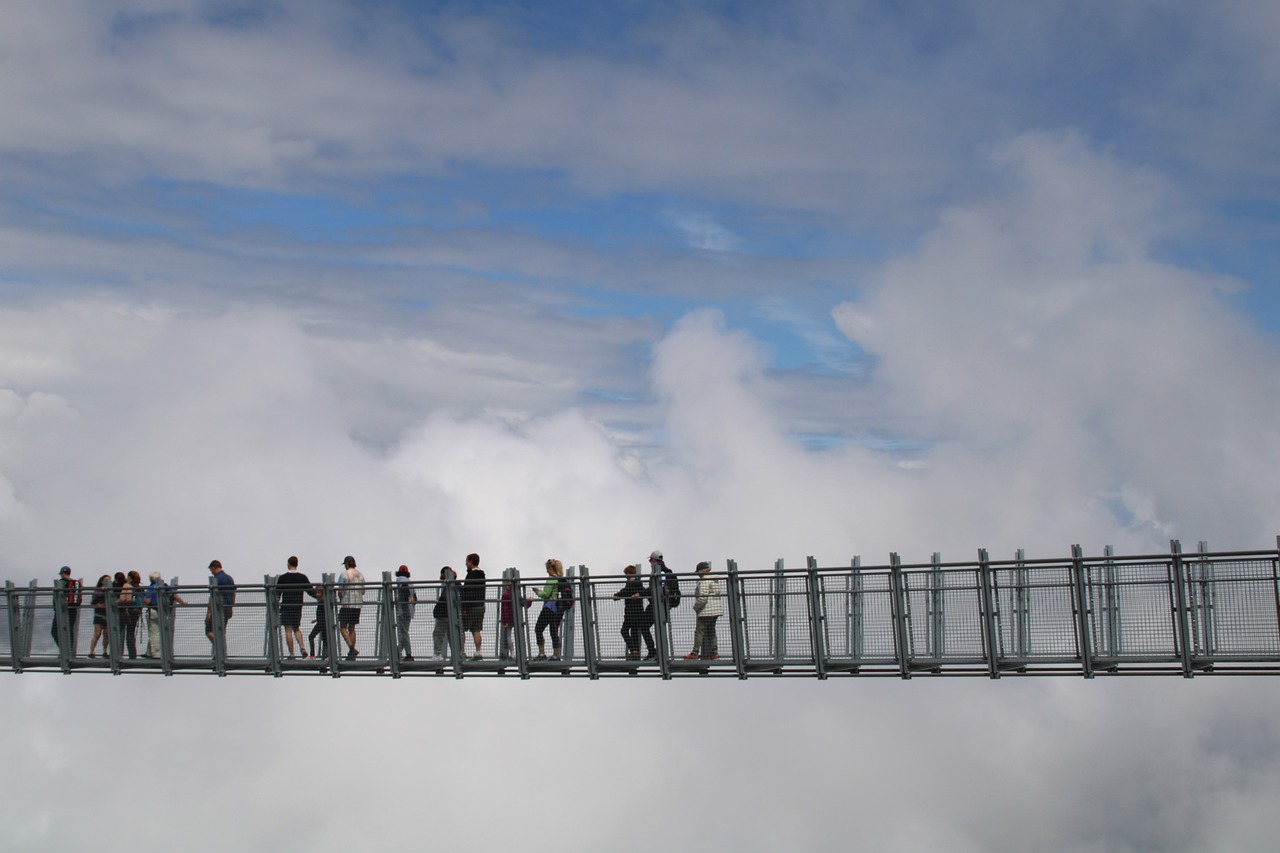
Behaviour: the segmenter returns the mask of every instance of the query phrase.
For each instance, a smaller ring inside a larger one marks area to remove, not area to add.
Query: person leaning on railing
[[[539,614],[535,627],[538,654],[535,659],[539,661],[548,660],[545,651],[545,631],[549,628],[551,633],[553,654],[550,660],[558,662],[561,658],[561,646],[560,629],[564,614],[560,609],[560,584],[564,574],[563,565],[560,560],[552,558],[546,561],[545,566],[548,577],[541,590],[534,589],[534,594],[543,601],[543,606]]]
[[[640,660],[640,641],[642,636],[646,644],[648,659],[656,658],[656,648],[645,610],[646,600],[649,596],[649,591],[638,574],[638,568],[634,565],[628,565],[624,570],[626,581],[623,587],[611,597],[624,600],[624,614],[621,632],[626,648],[626,657],[630,660]]]

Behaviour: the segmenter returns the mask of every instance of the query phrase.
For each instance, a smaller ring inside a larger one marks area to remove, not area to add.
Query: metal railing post
[[[227,657],[225,627],[222,614],[224,603],[220,588],[215,577],[210,576],[209,585],[210,628],[213,635],[212,643],[213,649],[212,655],[214,672],[221,677],[225,677]]]
[[[825,631],[824,597],[821,590],[816,559],[812,556],[807,557],[806,589],[808,604],[812,653],[817,676],[821,680],[827,679],[827,657]]]
[[[1094,678],[1093,654],[1090,630],[1090,622],[1087,605],[1088,599],[1085,587],[1086,582],[1082,548],[1078,544],[1072,546],[1071,582],[1073,594],[1073,606],[1077,639],[1077,651],[1081,659],[1084,678]]]
[[[747,654],[744,627],[745,623],[743,603],[741,597],[741,581],[738,575],[738,567],[735,560],[729,559],[727,563],[727,597],[729,610],[730,638],[736,672],[739,678],[745,680],[747,676],[746,661]]]
[[[890,560],[891,612],[894,628],[894,644],[901,677],[905,679],[911,678],[908,644],[908,628],[905,607],[905,593],[901,570],[901,562],[897,552],[891,552]]]
[[[783,558],[775,561],[775,571],[772,579],[774,612],[773,627],[773,642],[774,656],[780,663],[787,657],[787,604],[786,595],[787,589]]]
[[[581,592],[577,606],[581,609],[584,645],[584,653],[588,676],[593,680],[598,679],[600,658],[594,596],[587,566],[581,566],[580,585]]]
[[[1217,654],[1219,643],[1219,637],[1216,607],[1216,579],[1215,564],[1209,557],[1209,546],[1207,541],[1201,540],[1198,544],[1199,555],[1198,570],[1201,593],[1200,597],[1202,626],[1201,631],[1205,655],[1211,657]]]
[[[337,616],[339,609],[337,598],[336,573],[322,573],[322,586],[324,590],[325,626],[324,634],[326,655],[328,659],[328,666],[331,677],[339,678],[341,673],[339,668],[341,638],[338,628]]]
[[[67,587],[59,587],[55,584],[51,591],[52,601],[52,617],[55,623],[57,637],[56,641],[61,671],[65,674],[71,672],[71,644],[72,634],[69,622],[69,609],[67,605]]]
[[[280,648],[281,623],[279,610],[280,606],[276,581],[276,577],[269,574],[264,576],[264,583],[266,610],[266,654],[270,671],[273,676],[279,678],[282,674]]]
[[[982,604],[983,635],[989,675],[992,679],[1000,678],[1000,666],[996,619],[996,606],[993,591],[993,574],[987,549],[980,548],[978,554],[979,563],[978,570]]]
[[[944,576],[941,567],[941,556],[939,551],[932,554],[929,588],[930,593],[928,619],[926,623],[927,638],[926,647],[928,657],[940,661],[945,655],[945,590]]]
[[[671,657],[670,640],[668,633],[668,614],[665,589],[662,579],[662,572],[659,568],[651,572],[650,585],[650,605],[654,620],[654,628],[659,668],[662,678],[666,680],[671,678],[670,661]]]
[[[1015,559],[1017,567],[1015,571],[1015,601],[1014,605],[1015,643],[1016,655],[1024,663],[1031,653],[1030,630],[1030,593],[1028,585],[1029,577],[1025,562],[1025,549],[1016,549]]]
[[[12,671],[17,674],[22,672],[22,658],[19,641],[20,635],[20,619],[16,588],[12,581],[5,581],[5,593],[8,616],[8,624],[10,639],[10,662]]]
[[[522,679],[529,679],[529,661],[527,631],[527,612],[524,606],[525,594],[518,569],[513,567],[507,570],[510,574],[512,586],[513,622],[512,653],[516,661],[519,674]]]
[[[851,659],[860,667],[865,650],[865,605],[863,593],[864,581],[861,571],[861,556],[854,556],[851,561],[851,568],[849,579],[848,632],[849,630],[848,649]]]
[[[1191,631],[1187,606],[1186,590],[1184,584],[1184,563],[1180,542],[1175,539],[1170,541],[1171,558],[1169,579],[1172,587],[1175,623],[1175,635],[1178,648],[1178,653],[1184,677],[1189,678],[1193,676],[1191,645]]]
[[[387,650],[387,663],[391,676],[396,679],[400,678],[400,653],[398,637],[399,632],[398,591],[390,571],[382,571],[380,619],[384,627],[380,635]],[[411,624],[411,620],[405,625],[406,632]],[[406,587],[406,595],[408,595],[410,587]],[[375,648],[375,657],[380,657]],[[406,600],[405,607],[410,607]]]
[[[464,652],[462,645],[466,639],[462,632],[461,617],[460,586],[462,581],[456,577],[456,571],[454,577],[445,581],[446,599],[450,637],[449,647],[451,663],[456,680],[464,677],[462,663]]]
[[[576,605],[581,604],[580,588],[574,592],[579,596],[577,603],[563,614],[561,621],[561,661],[571,665],[574,657],[574,628],[577,622],[576,613],[580,608]],[[571,566],[566,570],[567,578],[571,588],[579,586],[577,582],[576,567]],[[557,596],[559,591],[557,586]]]
[[[177,577],[169,580],[169,585],[157,588],[157,608],[160,632],[160,660],[162,673],[167,676],[172,676],[174,667],[173,663],[174,649],[173,638],[176,614],[174,607],[175,602],[171,601],[172,596],[176,595]]]

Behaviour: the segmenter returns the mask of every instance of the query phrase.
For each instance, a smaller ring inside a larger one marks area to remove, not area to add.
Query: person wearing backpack
[[[450,629],[448,596],[456,594],[454,583],[457,579],[457,573],[449,566],[443,566],[439,573],[440,585],[437,601],[433,608],[432,614],[434,619],[432,661],[443,661],[446,653],[458,641]]]
[[[535,595],[544,602],[535,626],[535,632],[538,649],[538,654],[533,660],[540,661],[548,660],[545,651],[545,632],[549,627],[552,639],[552,652],[551,661],[559,661],[561,657],[561,647],[560,628],[565,613],[573,603],[571,582],[564,578],[563,563],[555,558],[546,560],[545,566],[548,578],[540,590],[534,590]],[[564,594],[567,589],[568,597]]]
[[[115,576],[117,610],[119,627],[124,637],[128,658],[133,659],[137,658],[136,645],[136,632],[138,623],[141,617],[142,605],[141,577],[137,571],[131,571],[127,574],[118,571]]]

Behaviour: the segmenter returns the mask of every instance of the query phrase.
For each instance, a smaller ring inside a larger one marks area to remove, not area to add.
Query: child
[[[514,590],[511,577],[506,577],[504,581],[500,604],[500,628],[499,659],[510,660],[513,656],[514,598]],[[527,609],[531,604],[531,599],[525,598],[522,603],[523,607]]]
[[[315,591],[315,596],[317,600],[315,624],[308,638],[309,654],[309,659],[316,659],[315,638],[320,636],[321,658],[327,657],[328,632],[327,627],[327,612],[324,600],[324,590],[323,586],[316,586]]]

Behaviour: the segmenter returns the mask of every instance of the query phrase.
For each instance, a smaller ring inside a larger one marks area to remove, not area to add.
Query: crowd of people
[[[147,618],[147,642],[142,658],[161,657],[161,632],[167,628],[172,644],[173,618],[162,625],[161,606],[172,615],[174,606],[188,603],[154,571],[145,587],[137,570],[101,576],[89,595],[94,624],[88,657],[96,659],[100,640],[104,658],[108,653],[108,615],[113,610],[118,635],[129,660],[137,657],[137,630],[144,614]],[[433,610],[432,661],[444,661],[456,649],[459,656],[468,661],[483,661],[482,642],[486,608],[486,578],[477,553],[466,555],[466,573],[461,583],[450,565],[440,568],[440,584]],[[575,604],[574,583],[567,577],[560,559],[545,561],[546,581],[521,596],[511,578],[505,578],[499,600],[498,659],[512,660],[517,607],[527,611],[536,601],[542,604],[533,626],[538,651],[533,661],[561,661],[562,654],[561,624]],[[279,620],[288,659],[328,657],[331,638],[325,585],[313,583],[300,569],[297,556],[289,557],[285,572],[276,578]],[[661,551],[653,551],[649,558],[652,583],[646,585],[636,565],[625,566],[623,586],[611,597],[623,602],[622,636],[627,660],[641,660],[641,641],[648,661],[656,658],[654,599],[659,596],[669,610],[681,604],[679,578],[666,565]],[[339,641],[345,646],[345,660],[354,661],[359,655],[357,636],[367,583],[352,556],[346,556],[333,591]],[[695,623],[693,647],[684,660],[718,660],[717,620],[724,612],[719,582],[709,576],[710,563],[700,562],[694,599]],[[236,583],[215,558],[208,566],[216,588],[205,608],[205,633],[215,652],[235,609]],[[402,564],[394,574],[395,646],[401,661],[413,661],[410,627],[419,600],[408,567]],[[74,652],[77,621],[84,595],[70,568],[63,566],[55,583],[55,595],[63,597],[64,606],[55,608],[50,632],[58,647],[69,637]],[[302,622],[308,596],[315,604],[311,631],[304,645]],[[450,622],[450,606],[456,610],[460,631],[456,636]],[[469,657],[465,651],[468,633],[475,649]],[[546,634],[550,634],[551,654],[547,655]],[[62,613],[68,621],[65,632]]]

